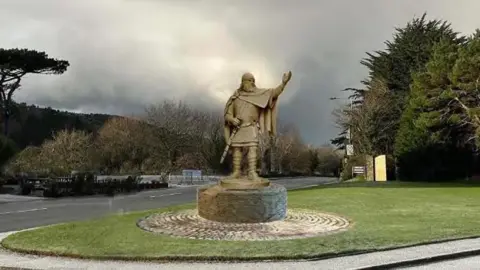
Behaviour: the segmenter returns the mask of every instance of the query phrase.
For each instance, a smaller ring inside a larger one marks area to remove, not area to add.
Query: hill
[[[97,132],[105,122],[115,115],[101,114],[84,114],[58,110],[51,108],[42,108],[35,105],[28,105],[24,103],[18,103],[12,111],[12,116],[10,122],[10,137],[21,150],[29,145],[39,146],[44,140],[52,138],[52,135],[56,132],[63,129],[70,129],[83,130],[89,132]]]

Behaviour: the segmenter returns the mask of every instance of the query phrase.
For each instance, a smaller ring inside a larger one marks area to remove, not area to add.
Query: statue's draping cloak
[[[250,103],[260,108],[259,126],[262,133],[267,132],[274,136],[276,135],[277,120],[277,104],[278,96],[275,96],[275,89],[257,89],[251,92],[248,92],[237,89],[234,93],[228,100],[226,104],[224,112],[224,116],[226,116],[228,109],[232,104],[234,100],[238,98]],[[227,142],[231,135],[233,130],[231,125],[225,120],[224,127],[224,133],[225,139]]]

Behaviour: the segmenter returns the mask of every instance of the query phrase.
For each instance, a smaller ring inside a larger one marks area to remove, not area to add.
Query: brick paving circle
[[[207,220],[199,216],[196,209],[187,210],[172,212],[166,212],[152,215],[140,220],[137,224],[140,228],[150,232],[162,234],[177,237],[182,237],[191,239],[210,240],[227,240],[244,241],[275,240],[292,239],[313,237],[346,230],[350,224],[348,220],[340,216],[308,210],[296,209],[289,209],[286,218],[281,221],[276,221],[265,223],[225,223]]]

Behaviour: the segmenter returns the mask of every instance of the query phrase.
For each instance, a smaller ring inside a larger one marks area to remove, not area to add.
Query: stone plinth
[[[270,181],[266,179],[261,178],[260,180],[252,181],[245,179],[226,179],[220,180],[219,185],[223,188],[230,190],[238,190],[255,189],[259,189],[270,186]]]
[[[261,182],[260,187],[253,188],[256,184],[244,185],[235,185],[230,182],[222,187],[222,184],[205,186],[198,188],[197,193],[197,206],[199,216],[212,221],[235,223],[255,223],[282,220],[286,217],[287,211],[287,192],[284,186],[269,183],[265,187]]]

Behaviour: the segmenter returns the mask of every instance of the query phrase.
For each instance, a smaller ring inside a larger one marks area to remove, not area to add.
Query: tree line
[[[366,157],[386,154],[388,159],[388,179],[427,181],[438,181],[471,178],[478,173],[478,154],[480,126],[479,110],[480,100],[480,31],[476,30],[472,35],[465,36],[455,31],[449,22],[442,20],[428,20],[426,14],[410,21],[403,27],[395,29],[392,40],[385,42],[386,48],[369,53],[360,63],[369,70],[369,76],[362,81],[363,88],[348,88],[343,90],[350,92],[353,106],[335,109],[334,114],[336,122],[343,131],[331,142],[341,147],[348,143],[347,130],[350,130],[351,142],[354,146],[355,156],[350,159],[350,163],[362,163]]]
[[[148,107],[144,114],[134,117],[111,117],[95,132],[72,129],[62,129],[38,146],[28,146],[9,160],[5,168],[9,174],[34,173],[38,175],[63,176],[75,171],[93,171],[103,174],[161,174],[176,173],[183,169],[200,169],[207,173],[222,174],[229,172],[230,163],[229,159],[223,164],[218,163],[225,147],[223,132],[223,116],[219,111],[200,109],[181,102],[167,100],[159,104]],[[312,147],[303,142],[296,127],[291,124],[280,124],[278,135],[274,138],[262,137],[259,148],[261,153],[259,160],[262,175],[280,174],[285,175],[310,175],[316,173],[333,176],[338,174],[341,157],[332,146]]]

